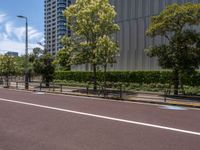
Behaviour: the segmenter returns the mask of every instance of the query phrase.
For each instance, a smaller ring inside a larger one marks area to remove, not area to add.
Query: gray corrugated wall
[[[118,63],[113,66],[115,67],[110,69],[114,70],[156,70],[160,69],[155,58],[150,58],[145,54],[144,49],[150,45],[157,44],[165,42],[165,38],[158,37],[154,39],[151,39],[145,36],[145,32],[149,25],[151,16],[159,14],[160,11],[164,9],[166,5],[174,3],[181,3],[190,2],[199,3],[200,0],[109,0],[115,7],[117,14],[116,22],[120,25],[121,31],[117,35],[117,41],[119,42],[120,50],[120,54]]]
[[[149,25],[151,16],[159,14],[160,11],[164,9],[166,5],[174,3],[182,3],[189,2],[200,3],[200,0],[110,0],[111,4],[114,5],[117,13],[117,16],[116,20],[119,25],[121,29],[116,35],[116,38],[119,43],[120,50],[120,54],[118,57],[118,62],[111,67],[110,66],[110,70],[156,70],[160,69],[158,66],[157,60],[154,58],[150,58],[145,54],[144,49],[150,45],[157,44],[165,42],[165,38],[158,37],[154,39],[151,39],[145,36],[145,32]],[[81,66],[73,67],[74,70],[85,70],[84,64]]]

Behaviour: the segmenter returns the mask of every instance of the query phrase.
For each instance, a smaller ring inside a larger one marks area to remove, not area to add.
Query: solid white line
[[[105,116],[99,115],[88,113],[87,113],[76,111],[65,109],[59,108],[48,106],[42,105],[31,103],[24,102],[12,100],[0,98],[0,101],[8,102],[13,103],[25,105],[37,107],[42,108],[53,110],[65,112],[81,115],[92,117],[104,119],[109,120],[121,122],[131,124],[139,125],[149,127],[161,129],[166,130],[178,132],[189,134],[196,135],[200,136],[200,132],[196,132],[187,130],[177,129],[179,128],[174,128],[163,126],[157,125],[146,123],[134,121],[122,119],[116,118]]]

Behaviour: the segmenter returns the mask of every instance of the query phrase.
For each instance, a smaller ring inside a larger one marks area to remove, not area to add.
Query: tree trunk
[[[185,93],[183,81],[183,77],[181,76],[182,77],[179,76],[180,79],[179,82],[181,90],[181,92],[184,96],[185,94]]]
[[[106,97],[106,83],[107,85],[106,80],[107,82],[106,76],[107,68],[107,64],[105,64],[104,67],[104,86],[103,90],[104,94],[104,97]]]
[[[51,85],[49,85],[49,81],[46,81],[46,86],[47,88]]]
[[[97,69],[96,66],[97,68],[96,64],[93,64],[93,90],[96,91],[97,91]]]
[[[106,76],[107,68],[107,64],[105,64],[104,67],[104,87],[106,87]]]
[[[174,70],[174,75],[173,79],[174,87],[174,95],[178,95],[179,93],[179,89],[178,91],[179,87],[179,75],[178,70]]]
[[[9,76],[6,76],[6,88],[9,88]]]
[[[50,81],[48,77],[47,76],[45,81],[47,82],[45,82],[47,89],[50,85]]]

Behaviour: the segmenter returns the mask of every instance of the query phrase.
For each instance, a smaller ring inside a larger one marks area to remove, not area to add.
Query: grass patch
[[[164,91],[170,87],[169,84],[152,83],[148,84],[129,83],[126,83],[122,86],[126,89],[124,90],[133,91],[154,92],[159,92],[164,93]],[[59,84],[63,84],[64,86],[75,87],[87,87],[89,83],[85,82],[68,81],[64,80],[55,80],[54,83]],[[200,86],[184,86],[185,94],[188,95],[200,95]],[[118,89],[117,87],[113,86],[112,88],[114,89]],[[92,88],[92,84],[89,84],[89,87]],[[117,83],[120,84],[120,83],[121,82]],[[116,82],[115,84],[117,84]]]

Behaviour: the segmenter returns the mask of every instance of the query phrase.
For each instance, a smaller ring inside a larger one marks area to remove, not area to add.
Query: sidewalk
[[[55,85],[54,87],[46,88],[40,88],[40,86],[36,83],[32,83],[34,84],[30,84],[29,89],[30,91],[41,92],[51,93],[58,94],[73,95],[78,96],[82,96],[99,98],[103,98],[116,100],[129,101],[133,102],[150,103],[156,104],[171,105],[179,106],[188,107],[200,108],[200,97],[194,97],[196,98],[190,97],[183,97],[185,98],[177,97],[167,97],[165,100],[165,98],[162,94],[162,93],[139,92],[123,92],[123,94],[121,96],[123,98],[120,98],[120,94],[119,92],[110,92],[105,98],[103,93],[95,93],[90,90],[91,91],[87,92],[86,88],[76,87],[71,87]],[[18,85],[18,90],[24,90],[24,85]],[[16,89],[16,83],[12,82],[14,83],[11,83],[11,87],[14,89]]]

